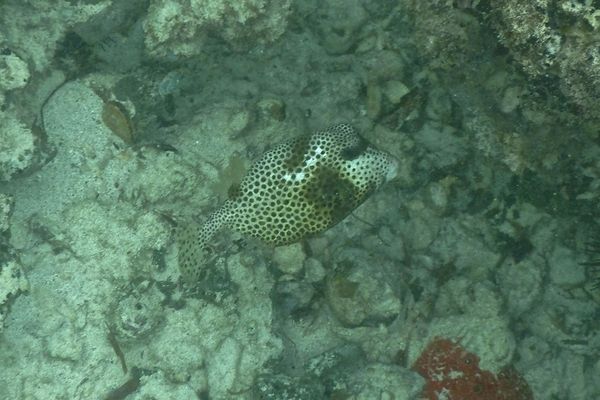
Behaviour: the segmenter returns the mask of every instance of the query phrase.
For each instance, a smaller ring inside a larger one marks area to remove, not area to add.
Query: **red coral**
[[[422,394],[425,399],[434,400],[533,400],[533,395],[527,383],[513,367],[506,367],[496,375],[489,371],[484,371],[479,368],[479,357],[467,351],[458,344],[450,340],[442,338],[435,338],[427,347],[412,367],[426,379],[426,385]]]

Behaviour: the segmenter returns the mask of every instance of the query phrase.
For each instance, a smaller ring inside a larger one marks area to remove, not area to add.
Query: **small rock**
[[[393,80],[397,80],[406,75],[407,66],[402,56],[401,56],[396,52],[389,50],[379,50],[365,60],[365,65],[369,71],[370,78],[381,82]]]
[[[403,82],[395,80],[391,80],[386,83],[384,87],[384,93],[388,100],[393,104],[399,104],[402,98],[410,92],[410,90]]]
[[[585,271],[585,266],[577,262],[576,256],[572,250],[558,245],[554,250],[548,261],[550,269],[550,278],[556,285],[563,286],[574,286],[582,283],[586,280]]]
[[[30,76],[27,63],[13,53],[5,55],[0,55],[0,90],[11,90],[20,88],[25,86],[29,80]]]
[[[288,315],[308,307],[315,293],[313,286],[309,283],[296,281],[285,281],[277,283],[275,293],[275,299],[274,303]]]
[[[462,314],[474,316],[491,317],[500,314],[503,308],[503,301],[493,284],[488,281],[474,283],[463,277],[454,277],[446,282],[439,290],[438,296],[435,306],[436,315]]]
[[[527,311],[539,300],[542,293],[543,273],[543,267],[539,264],[533,262],[529,257],[519,263],[515,263],[511,258],[507,258],[501,265],[496,274],[496,280],[501,292],[506,300],[506,305],[509,312],[516,317]]]
[[[448,204],[449,188],[445,185],[441,183],[437,182],[432,182],[427,188],[426,195],[427,193],[428,206],[439,214],[443,214],[446,210]]]
[[[404,235],[412,250],[422,250],[428,247],[432,242],[436,236],[438,226],[439,222],[430,209],[425,207],[424,203],[418,200],[415,200],[406,205],[409,210],[410,219],[406,225]]]
[[[46,346],[48,354],[50,357],[61,360],[66,360],[75,362],[80,361],[83,353],[83,341],[78,337],[82,334],[76,331],[72,325],[72,324],[65,320],[56,331],[51,334],[47,339]]]
[[[282,100],[273,98],[266,98],[261,100],[257,103],[257,107],[259,115],[262,119],[268,120],[283,121],[286,117],[286,104]]]
[[[310,257],[305,260],[304,265],[305,274],[304,277],[306,281],[313,283],[321,282],[326,276],[326,271],[322,263],[318,259]]]
[[[452,116],[452,103],[449,94],[445,91],[441,89],[433,89],[429,94],[427,101],[426,109],[426,113],[428,117],[432,120],[439,121],[448,121]]]
[[[389,284],[380,276],[373,275],[363,266],[356,266],[349,271],[335,274],[328,280],[326,290],[326,297],[334,314],[343,325],[352,327],[356,326],[383,323],[391,320],[400,313],[401,303]]]
[[[317,236],[319,237],[308,238],[308,243],[311,253],[317,255],[324,255],[327,251],[330,245],[329,241],[326,236]]]
[[[315,379],[311,379],[300,377],[292,377],[281,374],[274,375],[266,374],[260,374],[254,389],[256,397],[265,400],[297,400],[325,398],[324,387]]]
[[[521,102],[521,98],[522,90],[518,87],[513,86],[507,88],[504,92],[500,105],[500,110],[505,113],[509,113],[515,110],[519,106]]]
[[[367,83],[366,96],[366,107],[367,115],[370,119],[375,120],[379,117],[382,111],[382,91],[380,85],[375,80],[371,80]]]
[[[252,121],[252,117],[251,113],[247,110],[240,110],[240,111],[232,114],[228,122],[228,128],[234,137],[235,136],[239,135],[248,128]]]
[[[128,293],[123,296],[117,303],[112,319],[112,325],[120,339],[138,339],[147,335],[155,329],[164,318],[164,311],[162,305],[165,296],[159,291],[157,287],[148,281],[144,281],[139,284]]]
[[[282,246],[275,248],[273,256],[273,260],[280,271],[286,274],[294,275],[298,273],[302,270],[304,261],[306,256],[300,243],[295,243],[290,245]]]
[[[425,381],[417,374],[395,365],[391,365],[375,363],[361,369],[352,375],[353,386],[360,388],[355,396],[351,397],[357,400],[363,400],[378,399],[382,400],[403,399],[414,399],[419,397],[419,393]]]

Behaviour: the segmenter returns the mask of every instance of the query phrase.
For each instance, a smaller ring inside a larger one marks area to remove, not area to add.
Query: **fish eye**
[[[360,136],[359,142],[343,149],[341,152],[341,156],[345,161],[349,161],[353,160],[357,158],[362,154],[363,154],[368,147],[368,142]]]

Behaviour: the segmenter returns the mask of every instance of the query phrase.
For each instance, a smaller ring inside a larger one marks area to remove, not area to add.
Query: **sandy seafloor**
[[[360,1],[176,0],[0,1],[0,399],[455,399],[591,400],[600,398],[600,207],[600,123],[590,103],[600,87],[600,67],[594,52],[580,57],[577,48],[600,39],[594,2],[537,1],[536,13],[520,11],[514,1]],[[399,159],[399,174],[335,227],[295,244],[274,248],[227,229],[214,237],[198,283],[183,285],[177,263],[176,226],[202,221],[225,200],[250,165],[273,144],[341,122],[351,123],[369,142]],[[421,358],[438,343],[438,360],[427,363]],[[473,372],[485,371],[486,386],[473,380]],[[419,369],[438,367],[437,378]],[[459,353],[439,345],[451,340]]]

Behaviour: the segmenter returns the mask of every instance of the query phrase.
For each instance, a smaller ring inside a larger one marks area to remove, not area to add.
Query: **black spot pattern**
[[[211,215],[204,225],[182,235],[179,241],[179,262],[184,274],[194,276],[203,255],[198,249],[202,249],[218,229],[224,226],[256,238],[275,246],[294,242],[327,229],[340,221],[367,198],[373,191],[383,184],[396,168],[396,161],[388,154],[372,147],[347,124],[339,124],[312,135],[293,139],[283,142],[265,153],[255,162],[241,182],[233,197],[228,200],[221,209]]]

